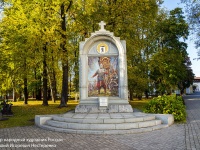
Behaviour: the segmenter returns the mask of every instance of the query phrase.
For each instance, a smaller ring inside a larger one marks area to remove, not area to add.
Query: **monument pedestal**
[[[122,113],[133,112],[133,107],[132,109],[131,105],[127,104],[123,104],[125,105],[121,104],[120,105],[118,104],[112,104],[107,107],[103,106],[95,105],[80,105],[80,104],[76,107],[75,112],[76,113]]]
[[[99,97],[97,98],[90,98],[80,101],[79,105],[75,108],[75,113],[124,113],[133,112],[133,108],[132,107],[128,102],[127,100],[123,100],[119,98],[109,97]]]

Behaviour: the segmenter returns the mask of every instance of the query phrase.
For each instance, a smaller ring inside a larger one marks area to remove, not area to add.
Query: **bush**
[[[177,121],[186,121],[186,109],[184,103],[184,102],[181,96],[172,95],[168,96],[164,95],[165,96],[155,98],[148,103],[145,107],[145,108],[144,112],[148,113],[169,114],[173,114],[174,116],[174,120]]]

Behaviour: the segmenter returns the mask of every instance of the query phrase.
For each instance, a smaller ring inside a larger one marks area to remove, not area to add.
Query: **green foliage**
[[[155,32],[156,30],[158,40],[157,45],[157,47],[151,58],[150,64],[149,67],[151,73],[150,74],[150,78],[154,81],[155,87],[160,94],[169,93],[171,93],[171,89],[175,88],[180,82],[184,81],[187,76],[187,68],[189,67],[189,63],[187,67],[185,64],[188,59],[188,55],[186,50],[187,48],[187,44],[181,41],[180,38],[185,39],[187,39],[188,34],[188,25],[184,18],[182,10],[179,8],[177,8],[173,10],[168,14],[165,12],[161,12],[161,14],[157,17],[158,23],[155,27],[156,27]]]
[[[0,23],[0,34],[1,38],[0,49],[0,59],[2,62],[0,65],[0,93],[5,94],[14,89],[19,94],[27,87],[29,93],[38,93],[41,89],[43,79],[48,78],[48,85],[51,89],[53,93],[62,93],[62,90],[68,94],[67,87],[69,81],[70,91],[78,91],[78,84],[79,80],[78,71],[79,42],[84,40],[89,37],[91,33],[99,29],[98,24],[102,20],[106,22],[106,30],[113,32],[117,36],[126,41],[127,51],[128,85],[130,94],[136,93],[140,98],[145,91],[150,92],[152,88],[162,93],[169,91],[178,86],[183,89],[190,83],[191,78],[187,78],[191,73],[186,71],[187,67],[184,64],[187,56],[186,49],[187,45],[179,39],[186,39],[188,35],[188,25],[185,21],[181,9],[177,8],[169,13],[159,10],[159,5],[162,0],[130,0],[126,1],[118,0],[79,0],[75,1],[71,0],[67,1],[61,0],[31,0],[5,0],[9,5],[3,9],[4,15]],[[47,75],[42,72],[47,69]]]
[[[169,96],[163,95],[165,96],[160,96],[156,98],[155,98],[148,103],[145,107],[145,108],[144,112],[148,113],[165,114],[173,114],[174,116],[174,120],[177,121],[185,121],[186,119],[186,109],[183,100],[181,96],[177,96],[173,95]]]

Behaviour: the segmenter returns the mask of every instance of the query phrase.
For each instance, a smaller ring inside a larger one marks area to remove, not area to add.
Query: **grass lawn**
[[[129,101],[129,104],[134,108],[136,108],[142,111],[143,111],[145,106],[150,100],[151,99],[143,99],[141,100],[135,99],[131,101]]]
[[[0,121],[0,128],[6,128],[19,126],[23,126],[34,125],[34,119],[35,115],[54,114],[60,114],[65,113],[70,110],[75,109],[75,107],[78,103],[74,101],[69,101],[67,107],[59,108],[58,107],[60,103],[60,102],[58,99],[56,103],[54,103],[51,101],[48,102],[49,106],[42,106],[42,101],[31,100],[31,102],[29,99],[27,106],[26,104],[25,106],[23,101],[16,102],[12,102],[13,106],[12,105],[12,110],[14,115],[11,117],[6,117],[5,115],[5,118],[9,118],[8,120]]]
[[[35,115],[56,114],[60,114],[68,112],[67,111],[75,109],[76,105],[78,105],[78,103],[77,102],[73,100],[69,100],[67,107],[62,108],[58,108],[60,102],[58,99],[56,103],[51,102],[53,101],[48,101],[49,106],[42,106],[42,101],[33,100],[29,100],[27,106],[26,104],[25,106],[23,101],[16,102],[12,102],[13,106],[12,105],[12,110],[14,115],[11,117],[5,117],[10,119],[2,121],[0,121],[0,128],[5,128],[21,126],[25,126],[34,125],[34,119]],[[150,100],[134,100],[129,102],[133,108],[136,108],[142,110],[144,109],[144,105]]]

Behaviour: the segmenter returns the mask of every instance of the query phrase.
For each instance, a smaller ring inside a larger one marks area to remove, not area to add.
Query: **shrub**
[[[181,96],[177,96],[173,95],[168,96],[164,95],[165,96],[160,96],[156,98],[155,98],[148,103],[145,107],[145,108],[144,112],[149,113],[169,114],[173,114],[174,116],[174,120],[177,121],[185,121],[186,119],[186,109],[184,103],[184,102]]]

